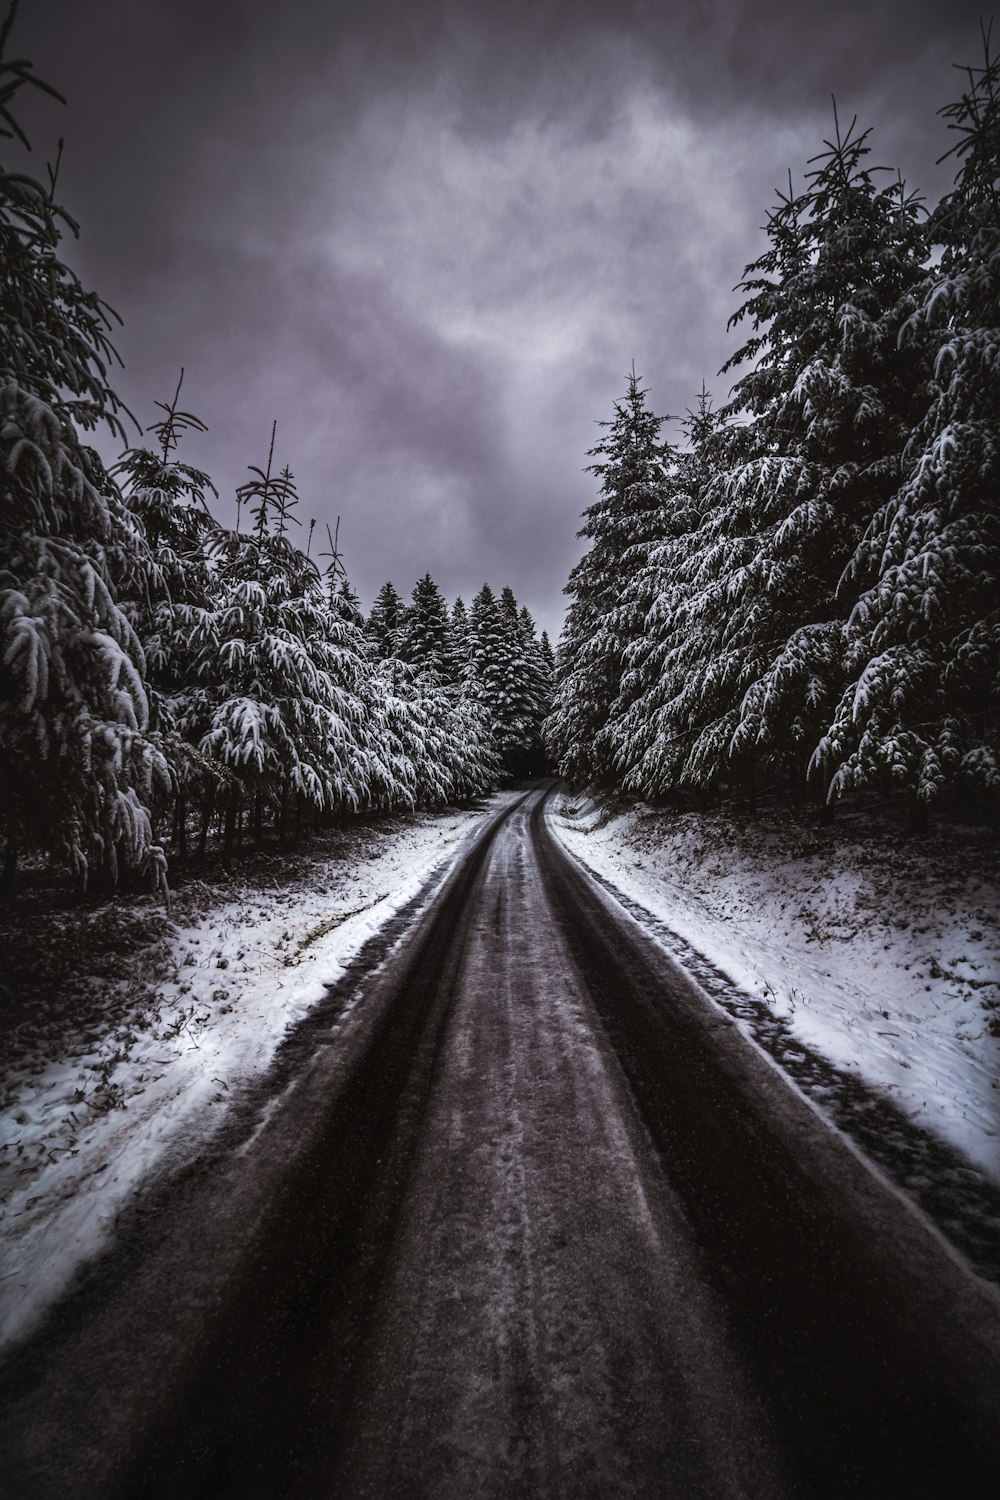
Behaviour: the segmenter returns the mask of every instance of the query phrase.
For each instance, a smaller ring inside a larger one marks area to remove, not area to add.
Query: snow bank
[[[906,1115],[959,1149],[978,1169],[1000,1184],[1000,900],[994,839],[978,829],[939,829],[928,839],[912,840],[899,830],[851,821],[831,830],[778,820],[741,824],[722,814],[662,814],[642,805],[615,811],[563,795],[552,807],[552,829],[581,861],[669,927],[743,989],[763,998],[803,1043],[887,1094]]]
[[[332,858],[300,882],[240,893],[240,899],[213,904],[200,920],[169,932],[153,987],[131,1008],[120,983],[97,995],[88,1024],[54,1038],[43,1031],[2,1068],[3,1117],[0,1123],[0,1345],[26,1334],[80,1265],[102,1247],[121,1209],[150,1173],[194,1154],[216,1128],[238,1085],[267,1066],[282,1038],[339,977],[370,935],[419,893],[435,872],[442,878],[459,843],[515,793],[501,793],[479,812],[456,812],[413,819],[354,859]]]

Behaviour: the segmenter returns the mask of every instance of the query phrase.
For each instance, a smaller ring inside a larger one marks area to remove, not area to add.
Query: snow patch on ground
[[[6,1030],[0,1082],[0,1346],[27,1333],[81,1265],[102,1247],[122,1208],[151,1172],[192,1156],[216,1129],[238,1085],[267,1067],[283,1037],[335,983],[368,938],[418,893],[436,869],[443,876],[459,843],[517,793],[499,793],[483,808],[408,819],[385,835],[361,835],[326,862],[313,863],[301,879],[241,890],[237,900],[212,900],[196,921],[171,924],[149,950],[151,970],[94,986],[88,1004],[62,1016],[58,994],[39,998],[38,1012],[47,1006],[56,1019],[47,1025],[34,1013]]]
[[[578,858],[696,948],[741,988],[765,1000],[803,1043],[884,1093],[911,1119],[959,1149],[978,1169],[1000,1184],[1000,897],[995,840],[981,830],[940,828],[929,838],[914,840],[897,830],[847,823],[831,830],[777,818],[739,824],[726,814],[662,813],[641,805],[617,810],[563,794],[552,803],[552,828]]]

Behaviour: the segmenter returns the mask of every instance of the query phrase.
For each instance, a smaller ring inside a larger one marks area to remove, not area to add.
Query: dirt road
[[[786,1497],[994,1494],[1000,1456],[1000,1318],[996,1302],[873,1176],[663,953],[565,854],[545,827],[543,787],[500,816],[464,856],[433,903],[388,952],[374,948],[286,1048],[273,1073],[237,1110],[213,1155],[148,1198],[107,1259],[1,1377],[0,1470],[13,1496],[468,1497]]]

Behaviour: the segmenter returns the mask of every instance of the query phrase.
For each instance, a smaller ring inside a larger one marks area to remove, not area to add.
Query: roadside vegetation
[[[834,117],[831,135],[767,216],[768,248],[743,274],[744,301],[731,320],[746,336],[721,373],[741,372],[726,404],[717,408],[704,388],[673,441],[666,441],[634,369],[593,458],[600,489],[580,531],[588,546],[566,585],[570,603],[559,649],[557,702],[545,729],[552,756],[574,784],[619,789],[682,808],[812,802],[827,820],[844,798],[898,799],[919,831],[932,807],[950,806],[973,818],[995,816],[1000,785],[1000,512],[1000,62],[986,34],[981,64],[965,69],[962,95],[943,109],[942,149],[958,168],[953,187],[930,212],[896,173],[871,165],[870,133]]]
[[[231,503],[221,502],[209,475],[183,460],[184,437],[206,425],[181,405],[182,377],[144,433],[111,386],[115,314],[62,259],[62,245],[78,226],[58,202],[58,161],[43,184],[21,168],[28,142],[17,120],[18,95],[26,88],[55,94],[11,48],[15,5],[0,30],[0,252],[0,837],[7,890],[57,878],[83,892],[167,890],[169,858],[177,868],[218,848],[229,858],[245,846],[290,845],[305,831],[341,826],[355,817],[459,804],[541,766],[541,725],[550,705],[552,653],[511,590],[482,589],[469,614],[460,600],[449,610],[428,574],[405,606],[397,594],[389,621],[385,589],[367,622],[349,580],[335,533],[316,538],[314,520],[303,526],[294,474],[278,455],[277,423]],[[118,462],[106,466],[88,440],[100,429],[124,445]]]

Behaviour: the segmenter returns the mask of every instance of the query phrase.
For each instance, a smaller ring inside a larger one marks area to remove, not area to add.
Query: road
[[[12,1497],[435,1497],[698,1497],[994,1496],[1000,1461],[1000,1313],[997,1302],[875,1177],[680,970],[583,872],[545,827],[543,786],[493,820],[407,934],[353,970],[234,1116],[212,1155],[148,1198],[105,1261],[0,1379],[0,1472]]]

